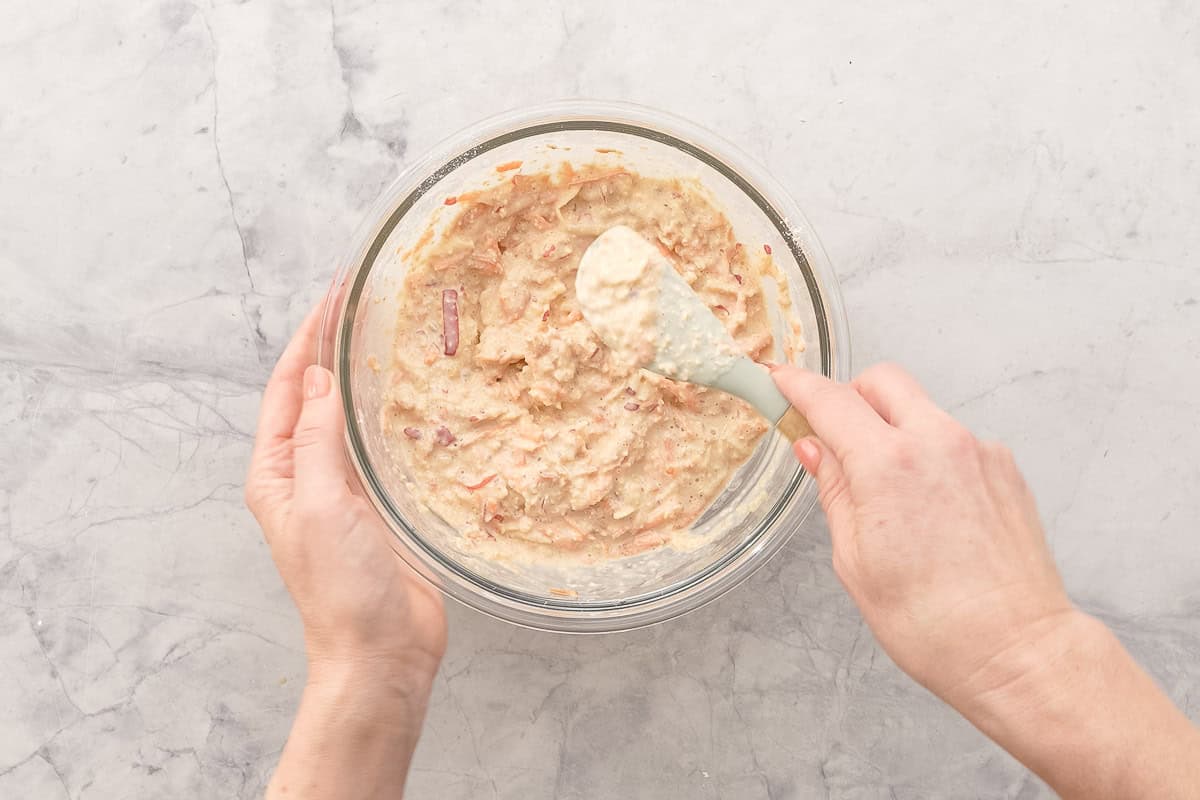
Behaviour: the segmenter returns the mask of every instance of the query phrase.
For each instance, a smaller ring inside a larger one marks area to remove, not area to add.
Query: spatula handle
[[[787,410],[784,416],[780,418],[776,426],[780,433],[784,435],[789,441],[794,443],[800,439],[812,435],[813,431],[805,418],[796,408],[792,407]]]

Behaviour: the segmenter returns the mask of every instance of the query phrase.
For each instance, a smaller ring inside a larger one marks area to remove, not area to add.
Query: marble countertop
[[[365,207],[405,165],[442,137],[491,112],[570,95],[630,100],[668,109],[718,131],[770,167],[808,212],[842,279],[858,367],[886,357],[909,366],[951,411],[983,435],[1010,442],[1034,489],[1072,596],[1108,622],[1193,719],[1200,718],[1200,265],[1200,23],[1187,1],[970,4],[941,0],[878,4],[872,12],[833,2],[400,3],[364,2],[26,3],[0,33],[0,554],[0,798],[256,797],[264,787],[288,729],[305,670],[297,620],[241,495],[260,390],[277,354],[324,284]],[[725,598],[679,621],[627,635],[574,639],[520,630],[454,607],[452,639],[410,780],[412,798],[1048,798],[1045,786],[890,665],[836,582],[823,521],[815,518],[773,563]]]

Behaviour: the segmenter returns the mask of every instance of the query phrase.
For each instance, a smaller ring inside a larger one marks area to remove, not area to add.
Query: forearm
[[[268,799],[325,800],[368,797],[401,798],[408,768],[419,737],[432,682],[432,675],[399,674],[351,668],[334,668],[310,674],[289,738],[267,792]]]
[[[1064,623],[1003,654],[974,676],[971,684],[949,699],[971,722],[1045,780],[1063,797],[1102,800],[1109,798],[1194,798],[1200,790],[1200,733],[1136,663],[1111,632],[1097,620],[1075,611]]]

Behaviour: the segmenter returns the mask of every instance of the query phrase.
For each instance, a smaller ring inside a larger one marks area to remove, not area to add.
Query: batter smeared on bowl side
[[[749,355],[760,360],[773,357],[773,340],[759,275],[770,268],[769,255],[752,255],[736,238],[729,222],[694,180],[646,178],[621,169],[593,167],[578,172],[566,166],[553,173],[515,174],[497,186],[452,198],[457,216],[439,241],[408,254],[409,268],[400,302],[384,428],[395,437],[423,502],[469,538],[479,541],[521,540],[588,558],[619,557],[662,545],[695,522],[753,450],[768,425],[740,399],[649,374],[607,348],[583,318],[573,289],[579,258],[596,236],[615,225],[626,225],[657,244]]]

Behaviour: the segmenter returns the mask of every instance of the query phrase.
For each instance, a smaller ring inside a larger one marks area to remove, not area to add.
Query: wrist
[[[1072,674],[1082,664],[1096,657],[1113,642],[1110,632],[1097,620],[1073,607],[1045,618],[1029,626],[980,666],[964,681],[946,693],[945,700],[982,728],[990,721],[1011,717],[1013,709],[1034,709],[1042,707],[1048,699],[1058,699],[1071,692]]]
[[[388,659],[310,659],[308,678],[292,730],[267,797],[301,797],[346,798],[400,796],[409,764],[418,741],[436,669],[420,669]]]
[[[440,664],[444,648],[433,651],[418,647],[389,645],[369,647],[361,643],[340,641],[328,636],[311,635],[306,629],[306,647],[309,682],[368,684],[377,683],[383,686],[399,683],[403,688],[412,685],[431,684]]]
[[[438,663],[368,659],[330,659],[310,658],[308,675],[304,692],[304,701],[325,708],[335,708],[346,721],[367,724],[379,719],[393,724],[399,719],[409,718],[420,719],[424,715]]]
[[[1195,786],[1200,774],[1196,755],[1200,750],[1200,735],[1131,657],[1105,624],[1074,609],[1037,627],[980,668],[950,701],[969,721],[1044,779],[1063,797],[1107,798],[1192,796],[1168,793],[1169,773],[1182,785]]]

